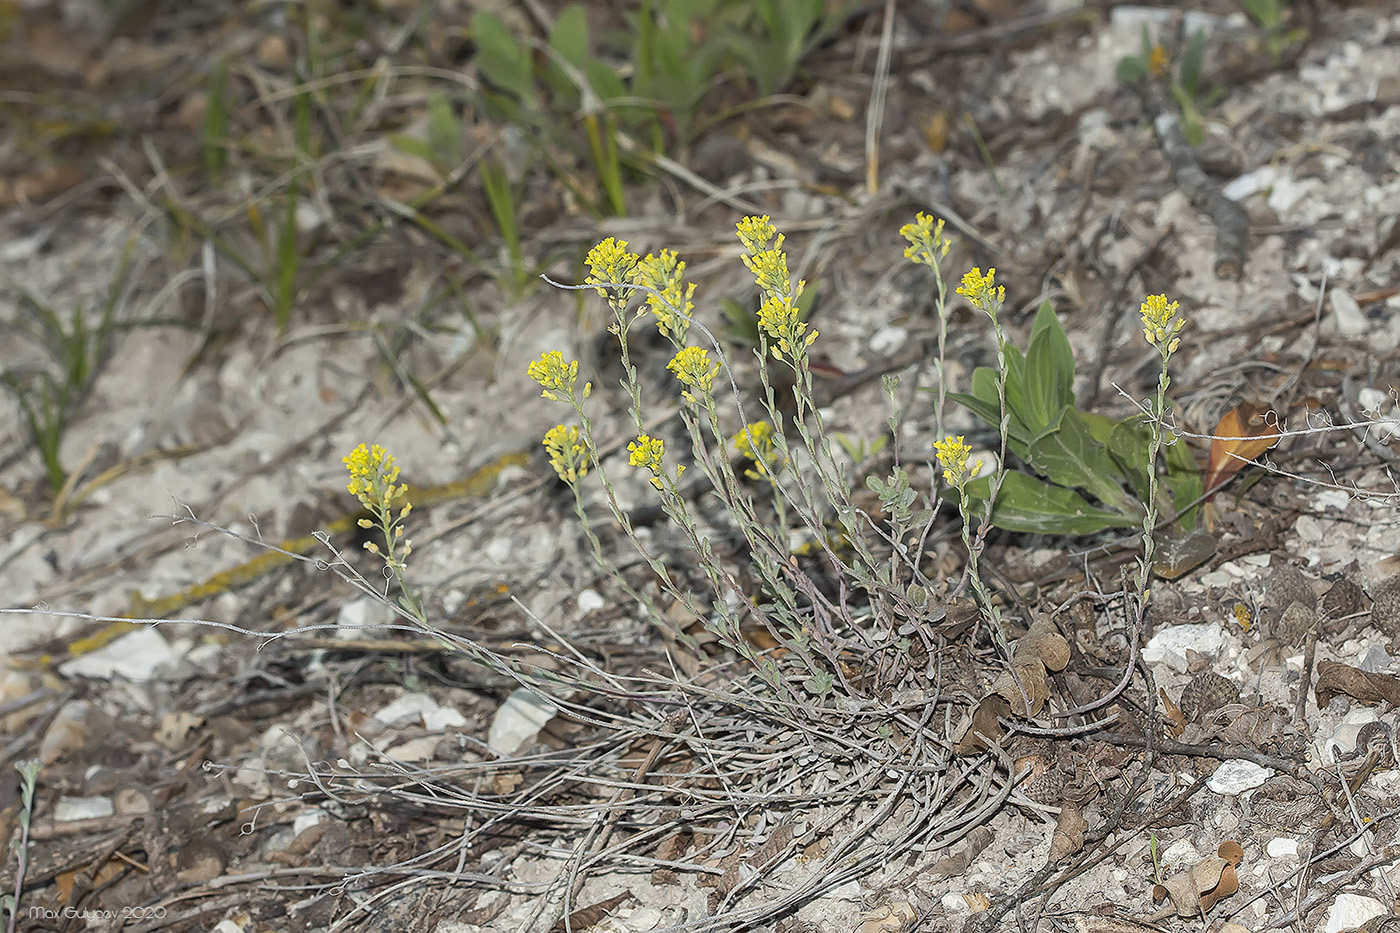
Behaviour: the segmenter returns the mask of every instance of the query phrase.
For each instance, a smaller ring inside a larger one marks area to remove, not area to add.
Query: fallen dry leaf
[[[1318,663],[1318,675],[1314,690],[1319,708],[1326,707],[1333,698],[1340,695],[1350,697],[1361,703],[1374,705],[1385,701],[1392,706],[1400,706],[1400,680],[1391,675],[1367,672],[1335,661],[1323,660]]]
[[[1226,413],[1215,427],[1208,460],[1204,487],[1207,498],[1222,486],[1247,463],[1255,459],[1279,440],[1279,416],[1272,410],[1261,410],[1248,403],[1243,404]]]
[[[1067,856],[1080,851],[1084,844],[1084,834],[1088,825],[1079,808],[1073,804],[1065,803],[1062,807],[1052,837],[1048,858],[1048,864],[1054,864]]]
[[[902,901],[880,907],[864,915],[855,933],[904,933],[912,927],[917,918],[917,912],[910,902]]]
[[[1222,899],[1238,891],[1238,879],[1235,869],[1243,857],[1243,850],[1236,841],[1225,841],[1218,849],[1216,855],[1202,860],[1189,868],[1175,874],[1153,888],[1153,901],[1170,900],[1170,907],[1165,911],[1153,915],[1149,919],[1160,919],[1174,911],[1178,917],[1201,917]]]

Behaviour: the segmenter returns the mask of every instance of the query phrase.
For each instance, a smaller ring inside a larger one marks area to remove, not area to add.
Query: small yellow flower
[[[974,461],[969,467],[968,459],[972,448],[964,443],[964,436],[948,437],[934,444],[938,461],[944,468],[943,477],[946,482],[959,488],[966,484],[967,480],[978,473],[983,465],[981,460]]]
[[[745,469],[745,475],[755,480],[775,474],[781,467],[781,455],[775,447],[773,427],[766,421],[758,421],[734,436],[731,441],[738,452],[754,463],[754,469]]]
[[[377,505],[386,505],[407,490],[407,486],[394,486],[400,471],[393,458],[381,445],[368,446],[361,443],[342,461],[352,476],[347,490],[364,504],[366,508],[373,508]]]
[[[1165,295],[1154,295],[1147,298],[1140,307],[1140,314],[1144,329],[1144,336],[1149,343],[1157,347],[1163,354],[1168,356],[1175,352],[1179,345],[1178,335],[1184,326],[1184,318],[1177,316],[1179,303],[1175,301],[1168,303]]]
[[[560,478],[571,485],[588,472],[588,460],[585,448],[581,442],[579,428],[575,426],[558,425],[545,433],[543,444],[550,457],[550,463]]]
[[[659,331],[678,346],[683,342],[690,323],[689,315],[693,308],[694,284],[686,285],[683,281],[686,264],[678,259],[674,251],[662,250],[659,255],[649,254],[637,264],[630,280],[655,290],[647,293],[647,304],[656,317]]]
[[[664,466],[663,461],[665,449],[664,440],[646,435],[639,435],[636,441],[628,443],[629,465],[646,469],[652,474],[651,483],[656,489],[661,489]],[[680,466],[677,470],[677,479],[685,469]]]
[[[591,271],[585,279],[585,284],[598,286],[597,291],[603,298],[608,298],[607,286],[617,287],[624,283],[632,283],[638,260],[637,255],[627,250],[628,242],[608,237],[587,253],[586,261]],[[632,290],[618,287],[618,300],[626,301]]]
[[[753,253],[741,257],[745,265],[755,275],[755,280],[765,297],[782,296],[798,297],[805,287],[805,282],[800,283],[795,290],[792,286],[785,252],[781,249],[784,238],[780,235],[774,248]]]
[[[382,446],[360,444],[342,461],[351,474],[348,489],[372,515],[373,519],[363,518],[357,523],[364,528],[378,526],[383,530],[391,551],[384,556],[389,566],[401,573],[404,567],[403,561],[411,552],[413,545],[403,537],[404,531],[401,524],[411,510],[412,504],[406,501],[395,516],[394,502],[407,494],[407,484],[395,485],[400,471],[393,458]],[[377,544],[367,541],[363,547],[373,553],[382,553]]]
[[[688,347],[679,351],[666,366],[686,386],[698,389],[708,394],[712,389],[714,379],[721,369],[720,365],[711,362],[708,349],[695,347]]]
[[[786,356],[795,361],[800,351],[810,346],[819,335],[816,329],[807,334],[807,323],[801,320],[794,298],[774,295],[764,302],[759,311],[758,319],[760,328],[776,344],[770,348],[775,358],[782,359]]]
[[[746,250],[751,253],[756,253],[765,249],[769,240],[776,236],[777,232],[768,215],[746,217],[737,224],[738,235]]]
[[[1161,43],[1153,45],[1149,55],[1147,64],[1149,72],[1154,76],[1159,77],[1166,73],[1169,62],[1169,57],[1166,49]]]
[[[564,396],[562,401],[575,402],[575,388],[578,376],[578,361],[565,362],[562,353],[558,350],[545,352],[540,359],[529,364],[526,373],[543,388],[542,397],[560,402],[560,392]],[[586,383],[583,392],[583,398],[587,398],[591,391],[591,383]]]
[[[939,257],[946,256],[951,246],[951,240],[943,234],[944,220],[940,218],[935,225],[932,217],[922,212],[918,212],[914,223],[904,225],[899,232],[911,244],[904,250],[904,256],[914,262],[937,267]]]
[[[1005,287],[995,285],[995,268],[990,268],[984,277],[980,269],[975,267],[963,276],[962,283],[956,290],[958,294],[962,295],[973,305],[995,319],[1005,296]]]

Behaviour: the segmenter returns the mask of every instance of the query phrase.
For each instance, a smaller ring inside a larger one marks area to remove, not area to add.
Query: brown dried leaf
[[[1200,899],[1201,910],[1207,912],[1221,900],[1235,893],[1240,889],[1235,867],[1222,859],[1204,861],[1196,866],[1194,873],[1198,882],[1202,887],[1213,878],[1216,882],[1210,889],[1202,891]]]
[[[1017,657],[1012,660],[1013,671],[1005,671],[993,682],[990,692],[1001,696],[1007,701],[1012,712],[1021,716],[1034,716],[1039,714],[1049,697],[1049,687],[1045,665],[1039,657],[1030,657],[1023,659]],[[1026,700],[1030,702],[1030,710],[1026,709]]]
[[[1053,834],[1048,856],[1048,864],[1054,864],[1066,857],[1081,850],[1084,844],[1084,833],[1087,829],[1087,823],[1078,807],[1072,804],[1067,803],[1062,806]]]
[[[1061,671],[1067,666],[1071,656],[1069,644],[1052,623],[1045,619],[1035,621],[1027,633],[1016,642],[1015,655],[1018,662],[1022,659],[1038,658],[1047,670],[1055,672]]]
[[[1281,436],[1278,429],[1279,416],[1270,409],[1261,410],[1248,403],[1244,403],[1225,414],[1212,432],[1218,438],[1212,440],[1207,467],[1204,488],[1208,497],[1223,485],[1248,462],[1252,461],[1276,443]]]
[[[1179,738],[1187,724],[1186,718],[1178,706],[1172,701],[1163,688],[1159,688],[1159,696],[1166,714],[1166,730],[1171,738]]]
[[[1393,706],[1400,706],[1400,680],[1391,675],[1369,673],[1348,665],[1328,660],[1318,662],[1318,675],[1314,690],[1318,707],[1326,707],[1334,697],[1339,695],[1351,697],[1361,703],[1373,705],[1385,702]]]
[[[1010,713],[1010,704],[1000,695],[993,693],[982,700],[974,710],[968,726],[954,746],[955,753],[959,755],[979,754],[987,750],[989,741],[995,742],[1002,736],[1003,731],[998,718]]]
[[[856,933],[904,933],[912,927],[918,918],[917,912],[913,905],[906,901],[901,901],[885,905],[865,914],[856,930]]]
[[[935,882],[963,873],[967,868],[994,840],[994,834],[991,829],[984,826],[973,830],[966,838],[962,847],[957,851],[942,858],[933,865],[928,874],[930,882]]]
[[[635,898],[631,892],[625,892],[573,912],[565,919],[560,919],[551,929],[551,933],[563,933],[567,930],[582,930],[600,924],[612,910],[626,901]]]
[[[1234,868],[1244,856],[1238,842],[1228,841],[1220,845],[1216,856],[1207,858],[1165,880],[1163,884],[1154,885],[1153,894],[1154,902],[1168,897],[1178,916],[1185,917],[1201,916],[1222,899],[1238,891],[1238,879]]]

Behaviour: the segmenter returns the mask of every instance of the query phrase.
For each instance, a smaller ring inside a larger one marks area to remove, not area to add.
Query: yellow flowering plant
[[[692,318],[694,287],[683,282],[685,263],[668,251],[640,258],[618,239],[606,238],[588,254],[585,286],[598,290],[613,311],[611,331],[618,340],[636,438],[626,445],[628,466],[645,472],[667,516],[685,534],[710,593],[701,600],[637,538],[615,492],[609,467],[593,435],[576,364],[549,350],[528,369],[546,397],[571,405],[579,419],[578,428],[557,426],[544,437],[554,471],[575,490],[576,508],[602,565],[607,566],[577,492],[586,470],[595,471],[614,517],[656,571],[663,589],[707,624],[725,646],[749,660],[777,695],[796,702],[803,699],[773,663],[739,634],[741,617],[757,620],[804,665],[804,695],[825,696],[842,677],[838,641],[815,619],[838,619],[849,615],[793,560],[793,542],[798,528],[840,575],[870,592],[887,593],[898,607],[883,616],[909,618],[924,604],[908,595],[932,589],[917,568],[916,551],[897,544],[917,522],[930,523],[937,500],[924,492],[922,504],[903,469],[867,481],[890,514],[886,528],[852,504],[850,482],[833,454],[822,416],[813,399],[809,349],[820,336],[800,312],[807,283],[791,279],[782,235],[767,216],[745,218],[736,226],[744,262],[760,291],[755,361],[763,391],[758,414],[747,410],[721,348],[709,330]],[[745,587],[699,526],[686,492],[692,477],[683,456],[645,420],[642,383],[630,356],[629,329],[639,316],[650,315],[675,350],[666,368],[673,375],[692,462],[732,518],[760,586]],[[791,374],[796,414],[779,405],[769,370],[775,364]],[[870,541],[885,541],[903,557],[893,562],[877,556]],[[800,438],[803,469],[796,471],[788,431]],[[760,497],[744,480],[762,483],[772,494]]]
[[[360,528],[378,528],[382,534],[383,546],[373,541],[364,542],[365,550],[380,556],[400,588],[402,605],[416,619],[423,621],[421,605],[405,579],[406,561],[412,550],[412,544],[405,534],[405,521],[413,507],[407,496],[407,484],[397,484],[400,471],[392,454],[380,445],[367,445],[362,443],[342,460],[351,477],[347,487],[369,513],[369,517],[358,519]]]

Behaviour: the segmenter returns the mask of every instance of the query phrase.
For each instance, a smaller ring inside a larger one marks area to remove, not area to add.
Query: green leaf
[[[477,48],[477,65],[482,74],[493,84],[524,102],[530,102],[534,95],[532,59],[529,49],[517,40],[499,17],[485,11],[479,10],[473,14],[470,27],[472,36]]]
[[[589,33],[586,11],[581,4],[571,3],[558,15],[548,37],[549,46],[562,58],[572,66],[582,71],[589,59]]]
[[[1034,322],[1025,360],[1023,405],[1027,413],[1027,423],[1033,430],[1048,425],[1052,417],[1064,407],[1074,405],[1073,383],[1075,362],[1071,346],[1050,303],[1047,299],[1040,307]]]
[[[994,525],[1007,531],[1064,535],[1086,535],[1117,527],[1133,527],[1137,521],[1121,514],[1095,507],[1073,490],[1053,485],[1023,473],[1006,472],[991,517]],[[984,503],[990,494],[990,476],[968,484],[968,493]],[[956,490],[945,490],[945,496],[956,500]]]
[[[1126,56],[1118,61],[1116,69],[1116,77],[1120,83],[1131,85],[1135,84],[1145,78],[1148,72],[1147,60],[1140,56]]]
[[[1149,456],[1151,436],[1149,427],[1141,418],[1133,417],[1113,424],[1107,443],[1110,454],[1128,479],[1134,493],[1141,502],[1148,500],[1149,476],[1147,470],[1153,468],[1149,463]]]
[[[1060,486],[1082,488],[1122,515],[1142,514],[1118,482],[1121,473],[1105,446],[1094,438],[1085,422],[1075,409],[1066,405],[1061,411],[1055,425],[1031,441],[1028,461],[1035,470]]]
[[[1193,101],[1199,94],[1199,80],[1205,43],[1205,37],[1204,30],[1198,29],[1191,37],[1183,53],[1179,71],[1181,85]]]
[[[431,164],[436,165],[434,152],[430,143],[426,140],[403,134],[391,134],[388,141],[397,149],[407,154],[415,156]]]
[[[1006,376],[1005,394],[1007,410],[1011,413],[1013,421],[1019,421],[1032,435],[1038,432],[1045,424],[1038,425],[1028,417],[1023,402],[1025,382],[1025,359],[1020,349],[1008,344],[1004,349]]]
[[[1204,480],[1195,456],[1183,438],[1175,438],[1173,443],[1169,443],[1173,438],[1164,438],[1167,469],[1165,484],[1170,494],[1178,520],[1184,528],[1194,529],[1199,517],[1199,505],[1187,505],[1196,502],[1204,493]]]
[[[429,147],[433,154],[431,161],[445,175],[457,166],[460,159],[462,146],[461,137],[461,122],[446,95],[440,92],[434,92],[429,95],[427,104],[428,116],[427,132]]]

